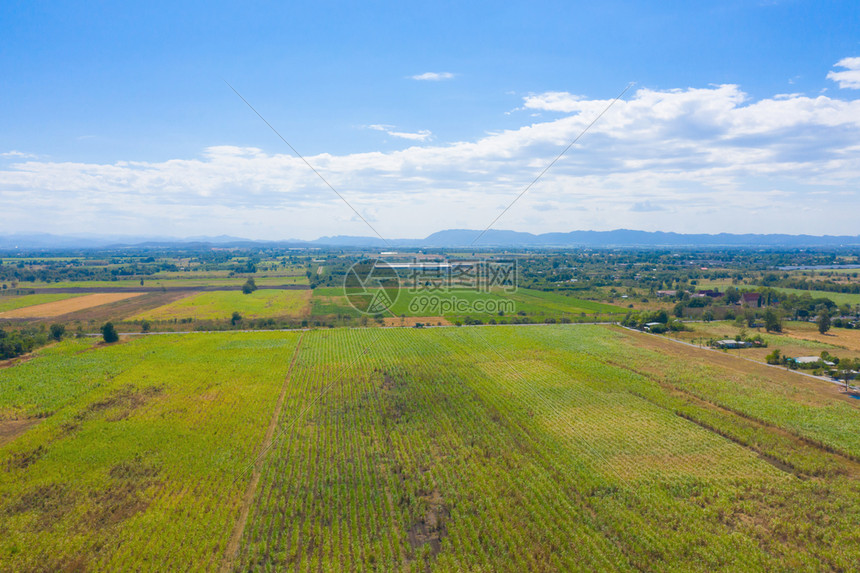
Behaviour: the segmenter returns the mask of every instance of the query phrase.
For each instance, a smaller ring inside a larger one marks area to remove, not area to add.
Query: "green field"
[[[68,299],[84,295],[82,294],[47,293],[45,294],[38,294],[15,296],[0,296],[0,312],[4,312],[21,308]]]
[[[130,320],[164,320],[190,318],[201,320],[213,319],[220,320],[229,319],[234,311],[240,313],[244,318],[292,317],[306,316],[309,310],[310,291],[294,290],[271,290],[267,289],[245,294],[240,291],[217,291],[200,293],[142,313]]]
[[[812,298],[827,298],[839,305],[847,303],[852,305],[856,305],[860,304],[860,294],[844,293],[825,291],[796,289],[780,287],[767,287],[779,292],[801,296],[807,294]],[[728,279],[717,281],[701,281],[698,287],[704,289],[718,288],[723,291],[733,283]],[[735,285],[738,289],[761,288],[741,285]]]
[[[628,310],[612,305],[589,301],[554,293],[527,289],[519,289],[510,293],[499,290],[484,292],[469,290],[445,292],[420,291],[415,293],[408,289],[401,289],[394,305],[390,309],[392,315],[414,316],[477,317],[497,316],[500,310],[509,315],[521,312],[540,319],[551,317],[559,319],[566,315],[571,318],[599,313],[605,315],[611,314],[622,315]],[[342,288],[325,287],[314,289],[312,302],[314,315],[340,314],[350,316],[359,316],[358,312],[350,306]],[[459,310],[445,304],[462,303],[466,310]]]
[[[330,329],[296,333],[222,333],[140,337],[111,347],[74,339],[42,350],[30,361],[0,372],[0,489],[0,570],[111,570],[482,571],[853,570],[860,557],[860,440],[857,403],[840,397],[831,386],[786,372],[613,327],[567,325],[412,329]],[[268,450],[266,432],[283,390],[283,406]],[[262,450],[256,469],[243,472]]]
[[[246,484],[233,480],[254,456],[260,444],[299,335],[287,333],[278,335],[151,337],[105,348],[96,347],[89,341],[70,341],[43,351],[31,362],[0,371],[0,414],[4,420],[16,417],[34,425],[10,443],[0,445],[0,571],[162,570],[210,570],[224,549],[224,534],[232,525]]]
[[[827,298],[839,305],[845,304],[856,305],[860,305],[860,294],[843,293],[824,291],[795,289],[778,287],[774,287],[775,291],[802,296],[807,293],[813,298]]]

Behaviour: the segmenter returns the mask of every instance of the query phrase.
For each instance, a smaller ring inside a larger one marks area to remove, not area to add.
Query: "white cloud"
[[[35,154],[27,153],[15,150],[11,150],[7,152],[0,153],[0,156],[5,157],[20,159],[28,159],[37,157]]]
[[[425,81],[438,81],[452,79],[455,77],[455,74],[448,72],[427,72],[411,76],[409,77],[414,80]]]
[[[841,60],[834,65],[845,70],[841,71],[831,71],[827,74],[827,78],[832,80],[838,83],[840,88],[845,89],[860,89],[860,57],[849,57]]]
[[[389,136],[404,139],[415,141],[426,141],[432,137],[432,132],[428,130],[420,130],[417,132],[410,132],[394,131],[395,126],[383,124],[371,124],[366,127],[370,129],[387,133]]]
[[[524,98],[524,103],[523,107],[526,109],[534,109],[550,111],[565,112],[569,113],[577,110],[579,104],[584,98],[565,92],[552,91],[539,94],[532,94]]]
[[[661,91],[642,89],[619,101],[495,226],[530,231],[629,228],[691,232],[768,232],[856,234],[856,213],[860,211],[860,100],[785,94],[754,101],[736,85]],[[108,164],[25,160],[0,169],[0,227],[8,231],[37,229],[48,220],[55,232],[87,231],[114,220],[128,233],[199,234],[243,234],[259,238],[312,237],[339,234],[372,234],[299,158],[256,148],[217,145],[206,149],[199,157],[156,162],[127,161]],[[609,104],[610,99],[589,99],[559,91],[524,97],[524,107],[564,114],[468,141],[413,146],[397,151],[308,156],[308,160],[361,213],[374,216],[374,226],[386,237],[418,237],[443,228],[484,228],[541,170]],[[367,128],[419,142],[430,138],[429,132],[401,133],[393,125],[375,124]]]

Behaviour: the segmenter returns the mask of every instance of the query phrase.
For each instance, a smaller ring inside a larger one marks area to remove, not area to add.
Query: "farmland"
[[[92,294],[76,297],[61,297],[51,302],[33,303],[2,313],[2,318],[34,318],[55,317],[129,299],[138,296],[143,293],[129,292],[121,293],[104,293]],[[37,297],[50,295],[33,295]]]
[[[14,296],[3,296],[0,300],[0,313],[3,313],[21,308],[30,307],[68,299],[82,295],[63,293],[52,293],[48,294],[38,294]]]
[[[733,339],[740,336],[758,336],[768,346],[741,349],[728,351],[739,356],[765,363],[767,355],[777,348],[782,355],[793,357],[802,356],[818,356],[823,352],[847,359],[860,358],[860,331],[853,329],[834,329],[825,334],[819,333],[814,323],[793,321],[784,323],[782,331],[769,333],[763,328],[748,328],[724,321],[688,324],[688,330],[673,334],[673,337],[698,345],[706,345],[708,340]]]
[[[133,317],[132,320],[162,320],[190,318],[201,319],[228,319],[233,312],[238,312],[247,317],[252,318],[287,316],[296,317],[307,316],[310,310],[309,302],[311,293],[309,290],[259,290],[246,295],[239,291],[222,291],[201,293],[142,313]]]
[[[522,313],[542,322],[545,318],[561,319],[564,315],[568,318],[601,315],[605,320],[609,315],[621,316],[627,310],[620,307],[558,294],[527,289],[519,289],[513,292],[497,289],[487,292],[468,290],[439,292],[402,289],[389,313],[398,316],[434,316],[457,317],[474,316],[491,317],[500,313],[505,314]],[[315,288],[312,302],[314,315],[339,314],[358,317],[357,311],[350,306],[342,288]],[[462,310],[451,306],[456,300],[463,304]]]
[[[561,325],[414,329],[341,329],[295,332],[192,334],[131,338],[110,346],[79,338],[41,349],[31,361],[0,371],[0,547],[1,569],[182,570],[590,571],[595,570],[851,570],[858,560],[860,449],[857,402],[840,395],[837,388],[781,370],[615,327]]]

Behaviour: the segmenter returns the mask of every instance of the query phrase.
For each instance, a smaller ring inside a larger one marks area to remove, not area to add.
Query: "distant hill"
[[[612,247],[749,247],[792,248],[815,247],[860,247],[860,236],[827,236],[772,234],[685,234],[669,232],[651,232],[621,229],[609,231],[578,231],[537,234],[505,230],[490,230],[482,235],[480,230],[452,229],[434,233],[423,239],[391,239],[386,242],[377,237],[340,235],[322,237],[312,241],[293,240],[261,241],[224,235],[216,236],[197,236],[184,238],[121,236],[65,236],[40,233],[0,235],[0,250],[46,250],[120,248],[124,247],[179,248],[204,248],[208,246],[253,248],[258,246],[281,247],[326,247],[383,249],[388,248],[562,248],[585,247],[597,248]]]
[[[684,234],[668,232],[652,232],[620,229],[611,231],[574,231],[566,233],[548,233],[536,235],[531,233],[502,230],[491,230],[482,235],[478,230],[453,229],[436,232],[423,239],[413,240],[389,240],[388,245],[395,247],[437,247],[444,248],[467,247],[547,248],[558,247],[764,247],[784,247],[788,248],[819,247],[860,246],[860,236],[826,236],[771,234]],[[385,247],[386,243],[375,237],[335,236],[318,239],[314,243],[327,246],[374,247]]]

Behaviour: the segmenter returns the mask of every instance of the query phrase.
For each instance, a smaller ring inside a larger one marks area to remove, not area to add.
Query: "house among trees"
[[[761,306],[761,297],[760,293],[743,293],[740,301],[743,306],[747,306],[752,308]]]
[[[823,359],[819,356],[803,356],[790,359],[794,362],[799,365],[811,364],[815,364],[820,363],[825,366],[834,366],[834,363]]]
[[[708,290],[699,290],[692,296],[699,297],[720,298],[724,294],[716,290],[706,289]]]
[[[720,340],[713,343],[715,347],[719,348],[730,349],[748,348],[753,346],[752,342],[730,339],[723,339],[725,340]]]

